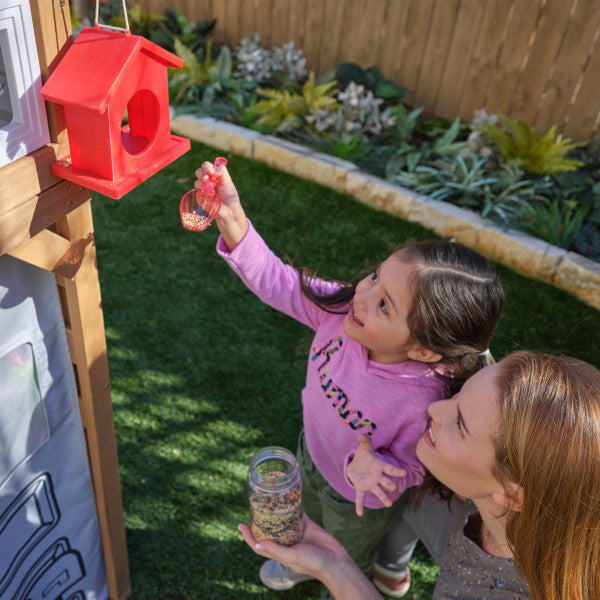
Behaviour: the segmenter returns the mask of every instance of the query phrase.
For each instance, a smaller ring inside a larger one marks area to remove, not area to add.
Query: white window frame
[[[42,83],[29,0],[0,0],[0,49],[6,72],[6,79],[12,112],[12,120],[0,126],[0,167],[26,155],[50,142],[45,104],[40,92]]]

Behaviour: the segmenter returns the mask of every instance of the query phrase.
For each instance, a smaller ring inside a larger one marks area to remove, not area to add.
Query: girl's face
[[[379,266],[376,272],[360,281],[356,288],[353,304],[343,323],[344,332],[351,338],[369,349],[369,358],[377,362],[386,363],[394,363],[406,360],[410,349],[408,345],[410,334],[407,322],[408,313],[412,305],[413,295],[410,286],[410,279],[414,269],[413,265],[401,261],[397,255],[392,255]]]
[[[494,449],[493,440],[498,435],[500,418],[499,405],[499,393],[494,381],[498,371],[498,364],[493,364],[479,371],[465,382],[460,392],[450,399],[434,402],[429,406],[428,411],[431,419],[429,427],[418,443],[416,451],[419,459],[428,470],[440,481],[460,496],[474,500],[485,498],[503,489],[491,473],[494,460]]]

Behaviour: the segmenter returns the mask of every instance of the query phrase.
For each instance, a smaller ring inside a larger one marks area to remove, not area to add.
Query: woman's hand
[[[204,162],[200,168],[195,173],[197,178],[194,184],[194,188],[201,189],[210,177],[219,177],[215,190],[221,201],[221,208],[215,219],[229,252],[233,250],[245,235],[248,229],[247,219],[239,198],[237,190],[225,166],[215,167],[211,162]]]
[[[356,489],[356,512],[359,517],[363,515],[364,500],[366,492],[372,492],[386,507],[390,507],[393,503],[384,490],[395,492],[398,487],[390,477],[402,477],[406,475],[406,471],[390,464],[375,455],[370,437],[362,433],[359,437],[359,445],[352,460],[348,465],[346,473],[349,480]]]
[[[282,546],[270,540],[256,541],[247,525],[239,525],[243,538],[254,552],[264,557],[274,559],[288,566],[296,572],[309,575],[323,582],[331,592],[336,600],[383,600],[375,588],[349,556],[345,549],[335,538],[304,515],[304,533],[302,539],[293,546]]]
[[[239,528],[246,543],[258,554],[265,557],[274,559],[288,566],[298,573],[307,574],[320,580],[330,567],[339,561],[351,561],[343,546],[332,536],[316,524],[305,515],[303,515],[304,531],[302,539],[293,546],[284,546],[270,540],[264,540],[258,543],[253,536],[249,527],[243,523]]]

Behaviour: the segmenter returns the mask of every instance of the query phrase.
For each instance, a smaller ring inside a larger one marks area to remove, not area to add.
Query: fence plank
[[[359,50],[356,62],[366,68],[377,65],[376,61],[382,41],[382,25],[384,18],[387,4],[386,0],[363,0],[362,6],[358,6],[355,10],[359,13],[353,16],[360,24],[357,41]]]
[[[477,39],[467,68],[459,103],[459,107],[456,113],[462,116],[465,120],[470,120],[473,116],[475,110],[485,108],[485,100],[487,92],[498,66],[499,55],[505,41],[507,31],[515,6],[515,0],[511,4],[507,4],[506,0],[489,0],[486,4]]]
[[[326,0],[323,2],[324,8],[324,23],[327,25],[326,32],[321,48],[322,50],[319,62],[319,68],[317,72],[325,72],[334,69],[340,62],[344,62],[347,58],[340,51],[342,36],[345,35],[344,19],[345,5],[337,0]],[[310,71],[312,64],[307,61],[307,67]],[[343,57],[341,61],[339,57]]]
[[[287,41],[293,41],[296,47],[302,49],[310,65],[314,64],[316,60],[316,56],[312,49],[307,47],[304,42],[305,38],[305,34],[306,0],[297,0],[289,4],[287,22],[288,32]]]
[[[448,54],[445,66],[441,75],[437,96],[432,108],[434,114],[452,119],[459,115],[459,109],[461,97],[465,90],[464,86],[468,73],[468,68],[477,40],[482,18],[484,12],[482,4],[479,0],[462,0],[453,33],[448,50]]]
[[[419,105],[419,100],[415,95],[423,63],[423,55],[430,29],[431,19],[434,4],[434,0],[418,0],[411,2],[405,29],[405,49],[400,75],[400,83],[410,90],[410,94],[406,97],[406,101],[415,105]]]
[[[212,9],[208,16],[201,20],[205,20],[216,19],[215,27],[211,35],[217,43],[227,45],[228,45],[232,52],[239,42],[239,40],[235,41],[235,45],[229,45],[227,37],[227,30],[226,15],[227,15],[225,2],[217,0],[217,1],[213,3]]]
[[[567,122],[564,130],[568,136],[577,138],[582,140],[589,139],[592,135],[600,133],[600,108],[599,104],[600,92],[600,58],[600,41],[596,38],[596,43],[582,78],[582,82],[574,102],[567,116]]]
[[[288,32],[287,25],[287,16],[289,9],[289,2],[281,0],[273,0],[271,5],[270,18],[271,29],[270,36],[270,43],[271,47],[281,47],[291,39]],[[262,38],[263,32],[262,26],[260,29]],[[304,48],[299,48],[304,51]]]
[[[255,15],[257,11],[257,4],[256,0],[241,0],[235,1],[229,0],[229,1],[238,14],[239,29],[238,32],[238,41],[244,38],[251,38],[256,31],[255,20]]]
[[[327,27],[324,22],[323,15],[324,9],[321,0],[306,0],[306,16],[304,32],[304,46],[297,46],[304,51],[305,48],[310,48],[313,57],[311,63],[315,72],[321,72],[320,64],[322,55],[322,43],[323,39],[327,34]]]
[[[532,33],[535,29],[542,5],[545,0],[530,1],[524,2],[517,2],[508,27],[504,43],[501,49],[498,65],[485,97],[483,104],[489,113],[501,113],[506,114],[519,80],[524,62],[529,58],[529,45]]]
[[[417,103],[425,106],[428,113],[433,112],[440,85],[447,62],[449,50],[454,33],[460,0],[447,0],[443,2],[434,3],[432,18],[429,28],[420,77],[415,92]]]
[[[528,60],[522,73],[514,95],[509,107],[509,113],[529,123],[533,123],[543,94],[545,83],[558,54],[564,36],[565,26],[569,18],[572,2],[563,0],[548,0],[542,10],[538,24],[535,31]],[[556,27],[556,23],[560,23],[562,27]]]
[[[553,125],[562,126],[566,123],[565,118],[570,108],[579,78],[589,58],[589,49],[593,47],[596,34],[600,25],[600,4],[594,3],[585,5],[578,2],[566,29],[565,36],[554,66],[547,81],[543,97],[533,122],[540,131],[546,131]]]
[[[405,29],[410,6],[410,2],[400,2],[396,0],[389,0],[387,4],[387,11],[384,16],[384,21],[382,25],[382,33],[383,37],[376,62],[386,77],[396,80],[402,85],[406,85],[399,75],[401,71],[406,43]]]

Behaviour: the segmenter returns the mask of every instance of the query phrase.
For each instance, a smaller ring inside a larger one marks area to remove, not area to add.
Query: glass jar
[[[250,462],[248,473],[248,489],[251,517],[251,531],[257,541],[269,539],[283,545],[291,546],[300,540],[303,534],[301,480],[298,464],[293,454],[283,447],[271,446],[262,449],[255,453]]]

